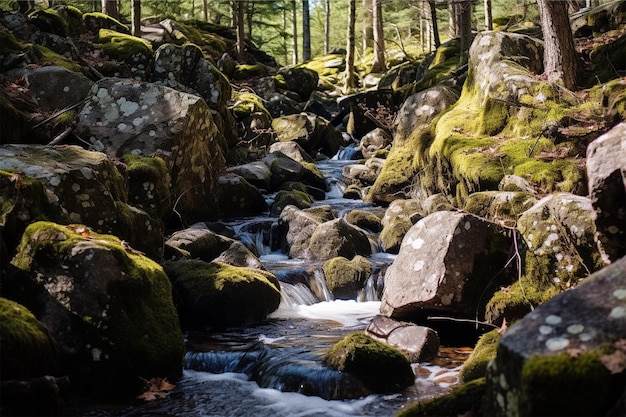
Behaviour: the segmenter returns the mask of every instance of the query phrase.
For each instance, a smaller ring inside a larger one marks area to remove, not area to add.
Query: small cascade
[[[329,290],[327,286],[326,280],[322,268],[315,270],[310,278],[309,284],[313,292],[318,295],[322,301],[332,301],[333,297]]]
[[[300,305],[311,305],[320,301],[311,291],[307,286],[301,283],[298,283],[294,285],[284,282],[280,282],[281,292],[281,302],[278,309],[284,309],[293,308]]]

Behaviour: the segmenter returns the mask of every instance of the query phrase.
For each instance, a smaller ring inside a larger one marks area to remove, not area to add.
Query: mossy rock
[[[7,55],[13,52],[20,52],[23,47],[17,40],[13,34],[3,26],[0,30],[0,55],[3,56]]]
[[[26,50],[30,49],[39,59],[39,64],[53,65],[62,67],[74,72],[81,72],[81,68],[80,65],[73,61],[68,59],[61,55],[43,46],[37,44],[34,44],[27,46]]]
[[[355,184],[349,184],[345,189],[343,193],[343,198],[356,200],[361,199],[361,188],[359,185]]]
[[[595,77],[590,77],[590,81],[595,85],[598,81],[605,82],[619,77],[619,74],[626,70],[626,35],[623,35],[611,43],[601,45],[595,48],[591,53],[589,58],[594,66]]]
[[[95,35],[98,35],[100,29],[106,29],[125,34],[130,35],[130,29],[119,21],[109,16],[104,13],[98,12],[92,12],[83,14],[83,20],[87,29]]]
[[[270,209],[271,213],[275,214],[279,214],[287,205],[292,205],[300,209],[303,209],[311,207],[312,201],[309,195],[305,192],[295,189],[290,190],[281,190],[277,193],[273,202]]]
[[[251,78],[256,77],[267,75],[268,71],[264,65],[260,64],[239,64],[241,65],[236,65],[232,76],[234,80],[243,80]]]
[[[42,9],[32,12],[29,16],[30,21],[39,29],[42,31],[58,35],[62,37],[67,37],[70,33],[70,28],[68,23],[65,18],[60,15],[55,9],[49,8],[45,9]]]
[[[377,393],[389,393],[398,392],[403,389],[414,384],[415,378],[410,363],[402,353],[393,347],[384,344],[361,332],[355,332],[346,336],[328,350],[323,359],[324,364],[338,370],[352,374],[362,381],[368,388]]]
[[[328,259],[333,257],[342,256],[350,259],[357,255],[368,256],[372,253],[372,245],[366,233],[347,222],[342,218],[320,223],[315,229],[309,240],[308,253],[308,257],[315,259]]]
[[[482,335],[479,339],[471,354],[463,364],[459,373],[460,380],[465,383],[485,377],[488,363],[495,358],[498,344],[500,337],[499,329],[495,329]]]
[[[411,93],[413,94],[434,86],[446,80],[451,78],[453,74],[460,66],[459,53],[460,55],[460,44],[458,39],[453,39],[444,43],[435,51],[435,55],[426,72],[425,76],[419,81],[412,86]]]
[[[59,359],[54,340],[47,329],[26,307],[11,300],[0,297],[0,352],[1,350],[0,361],[2,372],[2,380],[19,379],[26,379],[38,376],[58,374]]]
[[[254,113],[261,113],[270,125],[272,117],[264,105],[262,98],[255,94],[246,92],[233,92],[232,97],[233,105],[229,107],[233,113],[236,119],[240,121]]]
[[[372,264],[368,259],[361,256],[357,256],[351,260],[343,257],[337,257],[330,259],[324,263],[323,269],[328,289],[335,299],[356,299],[360,291],[371,274],[372,268]]]
[[[97,40],[101,45],[105,54],[114,59],[127,62],[134,59],[138,56],[151,57],[153,53],[151,43],[141,38],[107,29],[100,29]]]
[[[121,160],[126,166],[126,171],[128,175],[128,201],[136,207],[140,208],[153,217],[164,221],[171,212],[170,189],[169,190],[170,179],[168,170],[162,158],[158,157],[147,157],[131,154],[124,154]]]
[[[69,5],[60,5],[53,7],[57,14],[62,17],[67,23],[69,31],[69,35],[73,37],[77,37],[81,35],[85,28],[82,11],[76,7]]]
[[[277,309],[280,303],[280,287],[277,279],[272,273],[262,270],[228,265],[220,262],[209,263],[198,260],[189,260],[166,263],[164,267],[174,286],[175,299],[179,308],[181,318],[185,324],[198,325],[227,326],[238,326],[258,323],[266,319],[268,315]]]
[[[426,400],[417,404],[408,406],[404,409],[398,412],[397,417],[456,417],[464,415],[470,415],[476,417],[483,416],[483,400],[485,395],[486,385],[485,378],[480,378],[456,387],[448,394],[435,398]]]
[[[534,205],[538,200],[534,194],[522,192],[485,191],[473,193],[469,195],[466,202],[465,209],[468,212],[500,224],[511,227],[515,226],[517,220],[523,213]]]
[[[369,211],[355,209],[357,210],[351,210],[346,216],[346,221],[359,227],[370,231],[376,233],[380,232],[383,228],[380,217],[373,213]]]

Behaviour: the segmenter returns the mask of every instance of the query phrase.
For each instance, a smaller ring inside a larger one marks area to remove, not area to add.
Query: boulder
[[[128,77],[141,80],[147,80],[153,59],[153,52],[151,43],[147,40],[114,30],[101,28],[98,32],[96,40],[107,58],[120,62],[122,68],[126,68],[129,72]],[[111,74],[108,67],[100,67],[103,75],[116,77],[123,76],[124,74],[117,73],[115,68]]]
[[[376,315],[371,321],[366,330],[366,334],[379,341],[394,347],[404,354],[411,363],[423,362],[437,358],[439,351],[439,339],[437,333],[433,330],[427,327],[419,326],[413,323],[399,321],[380,315]]]
[[[351,261],[344,257],[337,257],[327,260],[323,265],[323,271],[328,289],[335,299],[342,299],[355,300],[364,286],[372,271],[372,263],[366,258],[357,255]]]
[[[392,90],[372,90],[355,94],[345,97],[339,102],[339,106],[343,108],[347,108],[349,112],[349,116],[346,128],[348,133],[359,141],[364,135],[377,127],[376,125],[368,116],[380,119],[379,123],[391,125],[391,117],[395,112],[395,106]]]
[[[272,173],[266,164],[261,161],[254,161],[252,162],[227,168],[226,168],[225,172],[235,174],[243,178],[252,185],[262,190],[270,190]]]
[[[167,221],[172,212],[172,207],[170,186],[170,176],[164,161],[161,157],[139,156],[128,153],[124,155],[120,160],[126,165],[125,169],[128,176],[128,201],[134,206],[144,211],[156,219]]]
[[[266,269],[256,255],[243,243],[238,241],[233,241],[231,245],[217,257],[212,261],[239,267],[245,267],[255,269]]]
[[[302,113],[275,118],[272,122],[272,127],[276,134],[279,141],[295,141],[310,155],[315,156],[319,153],[323,154],[327,157],[331,157],[335,155],[343,143],[343,137],[340,131],[329,123],[327,120],[311,113]]]
[[[219,198],[220,218],[246,217],[266,212],[269,209],[264,197],[258,189],[240,176],[231,173],[220,176],[218,180],[218,184],[220,189]]]
[[[312,201],[310,197],[307,193],[297,189],[291,190],[282,190],[278,191],[270,208],[270,213],[274,215],[279,215],[286,206],[294,206],[299,209],[303,209],[311,207]]]
[[[343,218],[340,218],[319,224],[311,235],[306,254],[306,257],[313,259],[327,259],[339,256],[347,258],[352,258],[357,255],[368,256],[372,253],[372,245],[366,233],[360,229],[346,222]]]
[[[317,72],[305,67],[293,67],[279,70],[277,74],[274,77],[277,87],[284,90],[292,91],[298,94],[302,102],[308,100],[312,92],[317,88],[319,77]]]
[[[356,209],[357,210],[352,210],[345,216],[345,220],[349,223],[373,233],[377,233],[381,231],[383,227],[381,220],[379,216],[369,211]]]
[[[121,33],[130,35],[130,31],[129,27],[121,23],[117,20],[103,13],[95,12],[83,14],[83,20],[88,31],[95,35],[99,33],[100,29],[107,29],[116,31]]]
[[[185,260],[174,262],[169,262],[164,265],[165,270],[173,283],[175,298],[181,317],[182,322],[187,325],[218,326],[240,326],[253,324],[265,320],[268,315],[277,309],[280,303],[280,287],[277,279],[272,273],[258,269],[233,266],[218,262],[209,263],[199,260]]]
[[[93,233],[84,225],[64,226],[47,222],[35,222],[27,228],[12,264],[24,272],[28,278],[22,284],[22,288],[34,287],[47,293],[51,301],[29,307],[49,330],[61,349],[66,371],[77,390],[99,395],[131,395],[143,388],[141,378],[167,377],[173,380],[181,376],[184,345],[177,314],[172,301],[172,290],[169,280],[160,266],[114,236]],[[33,301],[25,293],[24,298]]]
[[[289,254],[290,257],[297,258],[304,255],[308,247],[311,238],[318,225],[333,218],[331,213],[320,213],[318,208],[313,209],[301,210],[294,206],[286,206],[281,212],[278,221],[278,225],[275,231],[278,241],[281,242],[281,250]]]
[[[387,209],[384,216],[381,221],[383,227],[380,235],[380,239],[383,249],[387,252],[397,254],[403,239],[408,230],[418,221],[422,218],[420,205],[418,201],[413,199],[403,200],[405,199],[397,199],[392,202]]]
[[[538,200],[534,193],[505,191],[486,191],[473,193],[468,196],[465,206],[465,211],[488,220],[505,226],[512,227],[516,225],[518,219],[524,212],[532,207]]]
[[[546,301],[560,292],[576,286],[578,281],[604,265],[595,238],[595,226],[593,222],[593,211],[590,199],[567,193],[555,193],[543,198],[519,217],[517,229],[522,238],[514,249],[523,260],[523,271],[511,285],[496,293],[488,303],[485,320],[499,325],[504,317],[510,323],[522,317],[536,306]]]
[[[95,148],[114,158],[119,158],[128,153],[143,155],[158,155],[162,157],[170,173],[176,204],[176,209],[185,222],[193,222],[217,217],[217,179],[224,164],[225,140],[213,120],[210,110],[202,98],[165,87],[148,83],[111,79],[102,79],[92,88],[88,101],[81,111],[76,129],[78,135],[90,141]]]
[[[78,146],[4,145],[0,150],[0,194],[3,201],[1,230],[9,251],[16,247],[22,233],[28,224],[35,220],[48,220],[63,224],[82,223],[99,233],[114,234],[127,241],[136,248],[147,253],[150,257],[157,258],[161,251],[163,232],[162,224],[145,213],[127,205],[127,196],[123,177],[109,158],[104,153],[88,151]]]
[[[392,139],[389,133],[384,130],[380,128],[377,128],[367,133],[362,137],[360,142],[359,149],[365,159],[375,156],[378,151],[391,145]]]
[[[208,225],[202,221],[184,229],[174,232],[165,242],[166,260],[179,259],[198,259],[210,262],[219,256],[233,244],[235,240],[217,233],[210,229]]]
[[[615,261],[626,255],[626,123],[620,123],[608,132],[594,140],[587,148],[587,165],[588,186],[592,205],[595,213],[594,221],[598,236],[598,240],[607,262]]]
[[[312,162],[315,160],[296,142],[275,142],[270,146],[268,151],[269,153],[280,152],[289,157],[299,162]]]
[[[495,360],[487,368],[487,395],[485,401],[485,415],[496,416],[527,415],[578,415],[582,416],[623,415],[625,411],[624,396],[626,389],[626,345],[626,258],[621,258],[609,266],[591,275],[575,288],[560,294],[537,308],[507,330],[500,339]]]
[[[495,289],[494,279],[507,262],[508,258],[509,242],[499,231],[496,225],[464,213],[442,211],[430,215],[417,222],[406,234],[397,257],[387,270],[380,312],[389,317],[401,319],[408,318],[418,322],[433,313],[472,318],[484,311],[484,306]]]
[[[299,113],[305,111],[302,104],[284,94],[278,92],[275,92],[265,95],[265,105],[272,118],[276,118]]]
[[[361,188],[359,185],[355,184],[349,184],[344,190],[342,198],[347,199],[360,200],[362,196],[361,193]]]
[[[361,332],[357,332],[347,335],[328,350],[323,359],[324,364],[338,370],[352,374],[362,381],[364,385],[376,393],[389,393],[398,392],[407,387],[414,384],[415,378],[409,362],[404,355],[394,348],[384,344]]]

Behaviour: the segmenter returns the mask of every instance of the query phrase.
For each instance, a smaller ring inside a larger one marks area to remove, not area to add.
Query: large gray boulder
[[[394,318],[424,319],[426,315],[435,313],[474,318],[477,312],[482,312],[490,294],[495,290],[494,278],[500,269],[506,264],[509,247],[508,239],[501,234],[496,225],[465,213],[442,211],[430,215],[417,222],[407,233],[402,242],[398,256],[387,270],[380,311],[384,315]]]
[[[413,323],[399,321],[380,315],[376,315],[371,321],[366,330],[366,334],[375,339],[392,346],[404,354],[410,362],[415,363],[431,360],[437,357],[439,350],[439,339],[437,333],[433,330],[427,327],[417,325]]]
[[[294,206],[286,206],[280,214],[278,222],[277,233],[281,242],[282,250],[288,253],[290,257],[295,258],[304,256],[308,248],[311,237],[319,225],[326,221],[330,220],[329,216],[324,216],[315,211],[307,210],[301,210]]]
[[[575,288],[560,294],[536,309],[506,331],[500,340],[495,360],[489,365],[487,373],[487,396],[485,402],[485,415],[505,417],[513,415],[588,416],[623,415],[626,411],[624,400],[626,389],[626,345],[626,258],[622,258],[611,265],[591,275]]]
[[[626,255],[626,123],[620,123],[608,132],[592,142],[587,149],[587,171],[591,201],[596,214],[594,220],[598,235],[598,239],[608,261],[614,261]]]
[[[328,259],[340,256],[351,259],[357,255],[368,256],[372,253],[372,244],[367,234],[361,229],[347,222],[342,218],[338,218],[318,225],[311,236],[306,255],[309,259]]]
[[[171,176],[172,187],[177,197],[176,209],[186,222],[190,222],[215,218],[217,214],[217,179],[224,164],[225,139],[214,122],[210,109],[202,98],[155,84],[111,79],[103,79],[92,87],[88,101],[81,111],[76,129],[77,134],[92,143],[95,148],[114,158],[120,158],[126,153],[145,155],[159,154],[165,162]]]

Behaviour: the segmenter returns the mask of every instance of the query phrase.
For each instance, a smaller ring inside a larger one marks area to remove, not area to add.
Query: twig
[[[473,323],[478,325],[479,324],[491,327],[492,327],[497,329],[501,327],[487,322],[484,322],[472,319],[464,319],[448,317],[436,316],[430,316],[426,318],[428,319],[426,320],[436,320],[447,321],[462,322],[466,322]]]
[[[72,131],[72,127],[67,127],[63,132],[58,135],[51,141],[46,145],[48,146],[52,146],[60,144]]]
[[[76,103],[58,111],[51,116],[40,122],[34,125],[33,128],[37,128],[43,124],[45,124],[54,119],[60,115],[81,105],[86,103],[87,99],[82,99],[82,100]]]

